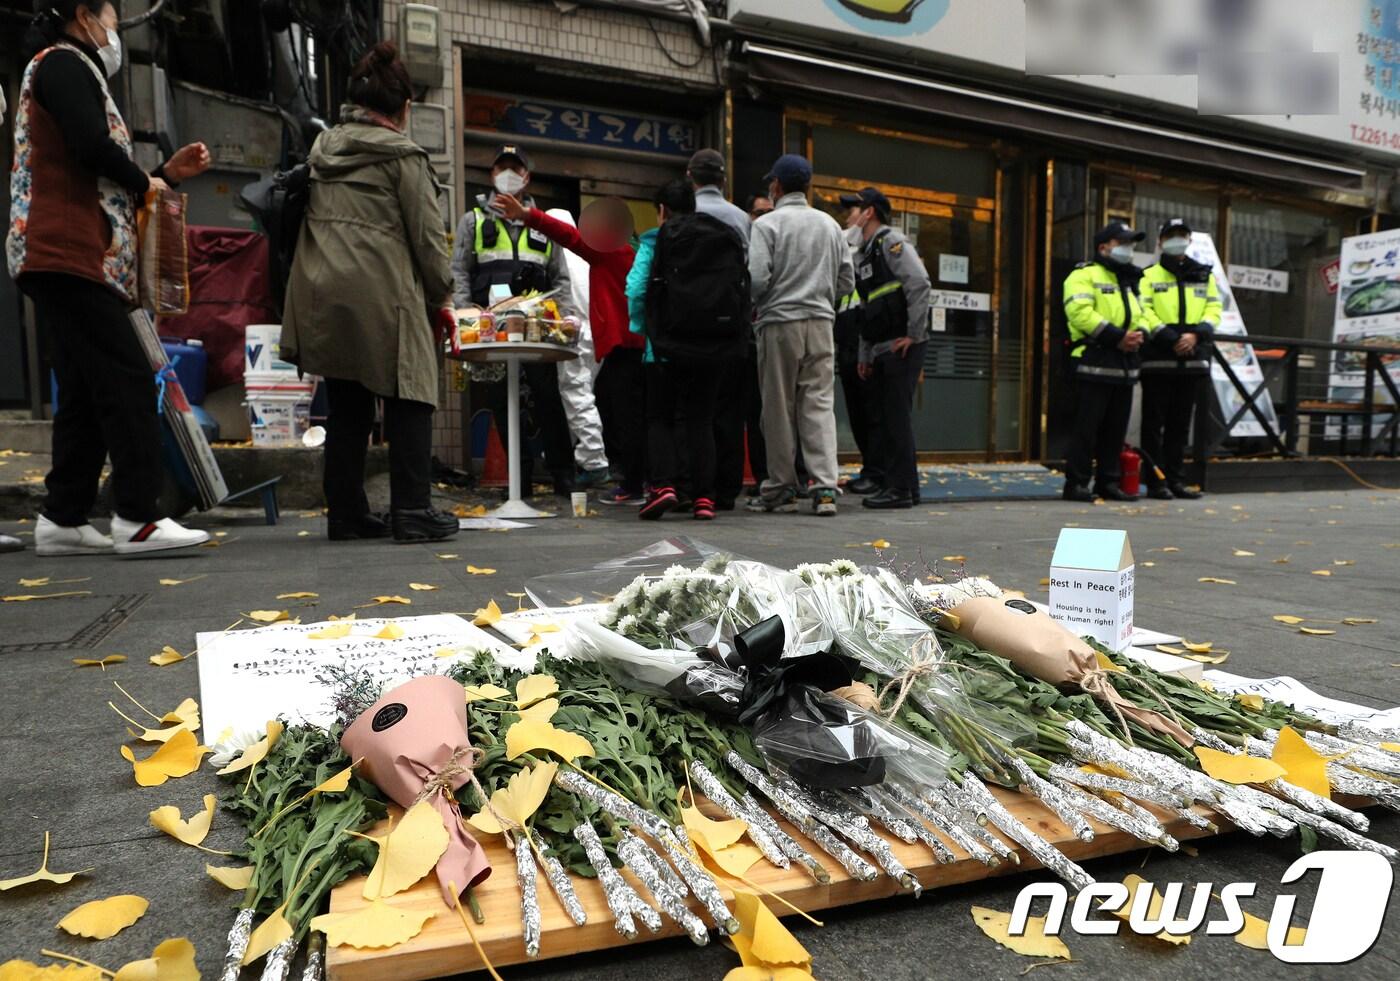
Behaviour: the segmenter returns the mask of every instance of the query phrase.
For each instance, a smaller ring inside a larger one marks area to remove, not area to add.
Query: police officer
[[[1120,222],[1110,223],[1095,235],[1096,260],[1080,264],[1065,280],[1064,296],[1078,401],[1074,427],[1066,457],[1066,483],[1062,494],[1066,500],[1092,502],[1096,495],[1114,501],[1134,500],[1121,489],[1121,454],[1131,415],[1133,389],[1139,377],[1139,352],[1156,323],[1144,307],[1138,290],[1143,271],[1133,264],[1134,245],[1146,236]],[[1097,477],[1091,491],[1090,478]]]
[[[912,417],[914,395],[923,364],[927,340],[931,281],[913,243],[889,224],[891,205],[879,189],[868,186],[855,195],[842,196],[842,203],[857,210],[851,225],[861,230],[862,246],[855,259],[857,291],[861,305],[857,374],[868,386],[869,403],[874,409],[867,438],[884,488],[863,499],[864,507],[874,509],[909,509],[919,502],[920,495]]]
[[[558,290],[555,299],[563,316],[580,314],[573,306],[570,277],[564,253],[541,233],[528,228],[520,221],[505,221],[494,201],[497,193],[513,195],[529,210],[535,200],[526,192],[531,176],[531,164],[523,147],[508,143],[498,149],[491,171],[492,189],[477,197],[475,207],[464,214],[457,228],[452,262],[455,306],[486,306],[528,292]],[[540,435],[556,493],[566,495],[572,490],[574,472],[572,441],[558,388],[557,371],[553,364],[530,364],[521,366],[529,389],[527,435]],[[504,426],[506,418],[504,385],[491,385],[485,399],[499,426]],[[523,477],[528,493],[533,456],[524,460]],[[472,377],[484,382],[493,376],[474,373]]]
[[[851,291],[838,299],[834,328],[836,347],[836,366],[845,404],[848,424],[862,460],[861,474],[844,486],[847,492],[863,496],[876,494],[883,489],[883,475],[870,440],[871,429],[878,424],[878,406],[869,381],[861,377],[859,371],[861,304],[859,292],[854,286]],[[843,195],[841,200],[848,208],[845,224],[845,237],[851,251],[853,263],[858,268],[865,243],[863,231],[857,224],[863,209],[858,195]]]
[[[1166,501],[1175,498],[1200,499],[1201,493],[1184,485],[1184,452],[1198,395],[1210,370],[1212,337],[1221,322],[1222,304],[1212,267],[1187,255],[1193,232],[1184,220],[1176,217],[1163,224],[1159,238],[1161,260],[1144,272],[1140,290],[1144,304],[1159,324],[1142,352],[1142,446],[1149,497]]]

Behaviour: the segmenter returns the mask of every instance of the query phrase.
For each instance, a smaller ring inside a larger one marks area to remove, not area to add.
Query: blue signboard
[[[494,130],[503,134],[538,137],[568,143],[654,153],[669,156],[690,156],[697,148],[696,127],[691,123],[672,118],[634,114],[596,107],[470,91],[465,98],[465,118],[467,127]]]

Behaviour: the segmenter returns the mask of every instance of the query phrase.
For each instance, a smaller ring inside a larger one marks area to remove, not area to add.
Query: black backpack
[[[255,217],[269,241],[269,283],[277,309],[282,307],[298,240],[309,203],[311,177],[310,164],[303,163],[243,187],[240,198],[246,209]]]
[[[743,356],[746,332],[751,330],[750,280],[744,243],[733,229],[712,215],[697,213],[673,216],[659,229],[646,298],[646,332],[656,355],[665,360],[721,360]]]

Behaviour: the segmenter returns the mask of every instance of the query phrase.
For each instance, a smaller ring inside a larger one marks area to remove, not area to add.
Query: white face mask
[[[516,196],[524,189],[527,183],[527,179],[515,171],[507,169],[502,171],[493,178],[493,185],[499,193]]]
[[[1163,244],[1163,254],[1169,256],[1180,256],[1186,253],[1190,244],[1190,240],[1183,238],[1175,238],[1167,241]]]
[[[120,38],[115,30],[108,28],[104,28],[107,44],[97,48],[97,53],[108,78],[115,76],[122,66],[122,46]]]
[[[1134,250],[1130,244],[1120,244],[1108,252],[1111,258],[1120,263],[1131,263],[1134,255]]]

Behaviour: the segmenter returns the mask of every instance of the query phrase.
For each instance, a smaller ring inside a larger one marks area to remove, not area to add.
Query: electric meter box
[[[405,3],[401,9],[400,30],[400,56],[410,78],[415,84],[433,88],[441,87],[443,66],[441,37],[441,11],[435,6],[419,3]]]

